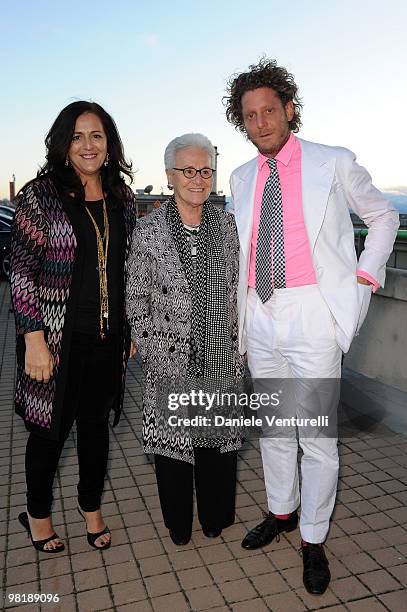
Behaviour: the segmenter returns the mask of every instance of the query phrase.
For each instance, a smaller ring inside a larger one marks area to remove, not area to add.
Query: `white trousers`
[[[295,288],[277,289],[267,304],[262,304],[254,289],[249,289],[245,323],[248,363],[253,379],[266,379],[285,378],[307,379],[340,378],[342,353],[336,342],[332,316],[316,284]],[[262,438],[260,444],[269,511],[276,514],[287,514],[293,511],[301,504],[300,528],[302,539],[311,543],[320,543],[325,540],[329,527],[329,522],[335,503],[339,465],[337,439],[324,436],[315,438],[303,437],[298,431],[299,443],[302,449],[301,472],[302,481],[300,498],[298,466],[298,443],[296,437]]]

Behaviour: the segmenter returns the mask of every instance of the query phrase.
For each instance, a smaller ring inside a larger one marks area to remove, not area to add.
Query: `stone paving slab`
[[[380,437],[372,431],[340,441],[341,469],[338,496],[326,549],[333,578],[328,591],[321,597],[308,595],[302,584],[302,562],[298,550],[300,539],[298,529],[263,549],[248,552],[239,545],[246,531],[259,521],[265,508],[265,496],[258,442],[248,441],[239,456],[236,523],[215,540],[205,538],[195,520],[192,540],[187,546],[176,548],[162,522],[153,464],[141,449],[141,396],[142,378],[139,364],[133,361],[129,369],[123,419],[111,433],[111,454],[104,498],[104,513],[113,535],[113,546],[105,552],[88,549],[84,524],[76,509],[77,469],[74,432],[66,443],[55,483],[54,523],[61,537],[65,538],[66,550],[54,558],[34,551],[16,519],[19,512],[25,509],[24,457],[26,432],[21,419],[12,412],[12,398],[15,372],[14,351],[14,321],[9,309],[9,291],[5,282],[0,282],[0,559],[4,608],[10,610],[86,612],[108,610],[132,612],[189,611],[278,612],[314,610],[374,612],[384,610],[407,612],[407,439],[401,434]],[[58,602],[36,604],[26,601],[29,594],[58,595]]]

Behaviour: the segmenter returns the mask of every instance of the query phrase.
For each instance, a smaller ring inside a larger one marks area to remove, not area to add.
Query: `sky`
[[[255,148],[226,121],[222,99],[228,79],[233,73],[245,70],[263,55],[274,58],[294,74],[303,102],[301,137],[317,142],[348,147],[356,153],[359,162],[368,169],[378,187],[388,189],[407,185],[405,102],[407,98],[407,3],[403,0],[304,0],[278,1],[206,0],[200,2],[148,0],[72,0],[68,2],[60,0],[0,0],[0,199],[8,196],[8,182],[15,173],[17,189],[34,176],[45,156],[44,137],[60,110],[72,101],[84,99],[99,102],[115,119],[124,144],[126,157],[132,160],[135,173],[133,188],[154,187],[154,193],[167,192],[163,161],[164,149],[171,139],[187,132],[200,132],[208,136],[219,151],[217,188],[229,195],[229,176],[232,170],[255,155]]]

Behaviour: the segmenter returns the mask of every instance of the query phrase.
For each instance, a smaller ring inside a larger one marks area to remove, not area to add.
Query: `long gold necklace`
[[[104,197],[103,198],[103,222],[104,226],[103,237],[101,234],[98,226],[95,220],[87,206],[85,206],[87,212],[93,224],[96,234],[98,261],[100,300],[100,336],[102,340],[105,339],[109,328],[109,313],[108,292],[107,269],[107,262],[109,242],[109,225],[106,204]]]

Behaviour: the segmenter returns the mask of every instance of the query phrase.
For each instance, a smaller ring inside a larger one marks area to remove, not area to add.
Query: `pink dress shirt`
[[[291,133],[288,141],[275,157],[280,180],[282,197],[286,287],[295,287],[304,285],[315,284],[316,280],[307,233],[304,222],[302,204],[301,163],[301,149],[299,140]],[[258,159],[258,171],[254,201],[253,222],[248,286],[255,288],[255,271],[256,253],[262,198],[264,189],[270,170],[267,163],[268,158],[259,152]]]
[[[282,197],[286,288],[313,284],[317,282],[313,266],[312,257],[303,215],[302,196],[301,163],[301,146],[297,138],[291,133],[288,140],[276,156],[277,165],[280,181]],[[267,162],[268,158],[259,152],[258,157],[258,170],[254,201],[252,234],[248,283],[249,287],[255,288],[255,274],[256,252],[262,199],[265,185],[270,172]],[[362,270],[358,270],[357,275],[364,277],[373,285],[373,292],[380,286],[375,279]]]

